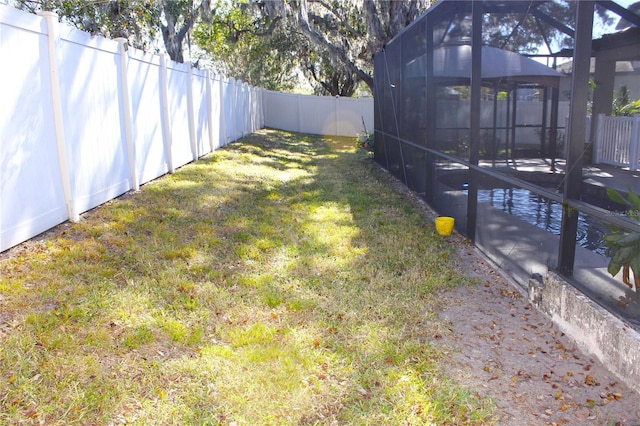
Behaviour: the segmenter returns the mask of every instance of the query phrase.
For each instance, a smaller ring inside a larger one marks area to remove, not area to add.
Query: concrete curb
[[[552,319],[564,333],[573,339],[581,350],[595,357],[623,382],[632,389],[640,394],[640,334],[622,321],[604,309],[574,288],[561,277],[550,271],[541,282],[531,279],[528,283],[528,291],[529,301],[539,310]]]

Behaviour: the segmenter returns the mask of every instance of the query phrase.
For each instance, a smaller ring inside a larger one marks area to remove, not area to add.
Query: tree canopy
[[[286,37],[285,43],[277,44],[281,48],[291,48],[297,53],[288,58],[297,62],[297,66],[316,87],[316,93],[336,95],[348,95],[354,92],[358,82],[363,82],[371,89],[373,84],[372,58],[375,53],[431,6],[431,0],[364,0],[360,1],[332,0],[255,0],[242,2],[231,2],[229,7],[240,11],[245,20],[238,19],[238,14],[230,13],[217,16],[210,25],[224,29],[226,36],[216,42],[227,43],[230,50],[245,51],[244,42],[260,43],[259,38]],[[530,9],[516,13],[486,14],[483,23],[484,43],[499,48],[529,53],[557,50],[562,47],[572,47],[573,41],[566,31],[574,26],[575,2],[556,0],[551,2],[533,4]],[[442,26],[442,41],[469,36],[471,28],[470,15],[463,11]],[[609,23],[612,19],[598,6],[598,16],[602,23]],[[209,47],[212,43],[201,37],[198,41]],[[238,65],[236,58],[232,55],[225,58]],[[288,69],[293,69],[291,63],[286,62]]]
[[[157,0],[13,0],[19,7],[28,11],[49,10],[57,12],[61,19],[81,29],[108,37],[126,37],[134,47],[149,50],[160,37],[170,58],[183,63],[185,41],[202,49],[218,70],[254,85],[274,90],[291,90],[302,77],[311,84],[316,94],[351,96],[361,82],[373,89],[373,55],[432,5],[432,0]],[[486,14],[483,25],[484,43],[495,47],[529,53],[545,48],[572,47],[573,42],[566,32],[574,25],[575,1],[556,0],[537,4],[523,12],[500,14]],[[462,12],[440,27],[442,41],[469,36],[471,27],[470,16]],[[602,23],[609,23],[612,19],[598,6],[598,16]]]
[[[17,7],[34,13],[40,10],[52,11],[58,14],[60,20],[71,24],[77,28],[94,34],[111,38],[126,37],[131,45],[142,50],[152,49],[158,34],[162,34],[165,49],[171,59],[177,62],[184,62],[183,43],[189,32],[198,19],[207,20],[211,12],[210,0],[50,0],[15,0]]]

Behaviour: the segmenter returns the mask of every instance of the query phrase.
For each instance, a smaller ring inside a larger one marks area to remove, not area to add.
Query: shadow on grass
[[[463,424],[484,423],[491,414],[486,402],[450,384],[438,371],[439,353],[428,343],[438,326],[430,303],[433,294],[465,281],[450,265],[451,250],[426,222],[420,209],[392,187],[389,178],[348,138],[325,138],[265,130],[250,136],[143,187],[141,193],[129,194],[87,214],[80,223],[53,239],[17,251],[17,255],[0,264],[2,303],[16,327],[4,334],[0,362],[3,384],[0,421],[17,422],[32,416],[50,423],[137,421],[143,423],[212,423],[345,424],[396,424],[406,421]]]

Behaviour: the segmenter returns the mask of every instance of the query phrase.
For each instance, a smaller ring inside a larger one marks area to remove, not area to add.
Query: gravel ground
[[[550,319],[532,306],[516,285],[506,279],[494,269],[484,257],[458,234],[449,237],[460,253],[459,265],[467,270],[469,275],[477,278],[479,284],[462,287],[442,295],[440,316],[447,325],[446,329],[434,338],[434,343],[442,346],[452,359],[447,372],[455,381],[472,388],[482,395],[492,398],[498,407],[498,425],[640,425],[640,395],[622,383],[597,360],[581,351]]]

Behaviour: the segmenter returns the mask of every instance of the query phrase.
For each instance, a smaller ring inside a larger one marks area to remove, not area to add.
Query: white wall
[[[0,68],[0,252],[7,249],[69,219],[76,220],[84,212],[200,157],[263,126],[261,91],[241,82],[172,62],[163,56],[151,55],[132,48],[127,49],[117,41],[96,37],[58,23],[57,17],[32,15],[0,4],[0,51],[5,60]]]
[[[373,133],[374,127],[373,99],[315,96],[266,91],[262,92],[263,99],[264,125],[271,128],[303,133],[344,136],[354,136],[363,130],[363,120],[368,132]],[[469,118],[469,102],[457,100],[440,100],[437,120],[439,128],[468,128]],[[534,101],[518,101],[517,112],[517,125],[541,124],[542,102]],[[539,144],[539,133],[533,128],[518,128],[517,145],[532,145]],[[493,101],[484,101],[481,106],[481,126],[490,130],[493,126]],[[507,101],[499,101],[497,107],[498,127],[506,125]],[[568,113],[568,102],[560,102],[559,108],[560,126],[564,126],[564,118]],[[503,131],[499,131],[498,136],[503,141],[507,139]],[[548,108],[547,125],[550,121],[550,108]]]
[[[267,127],[296,132],[315,134],[346,136],[354,136],[358,133],[363,132],[363,119],[368,132],[373,133],[374,128],[373,99],[362,99],[339,97],[329,97],[282,93],[264,90],[262,94],[263,100],[264,123]]]

